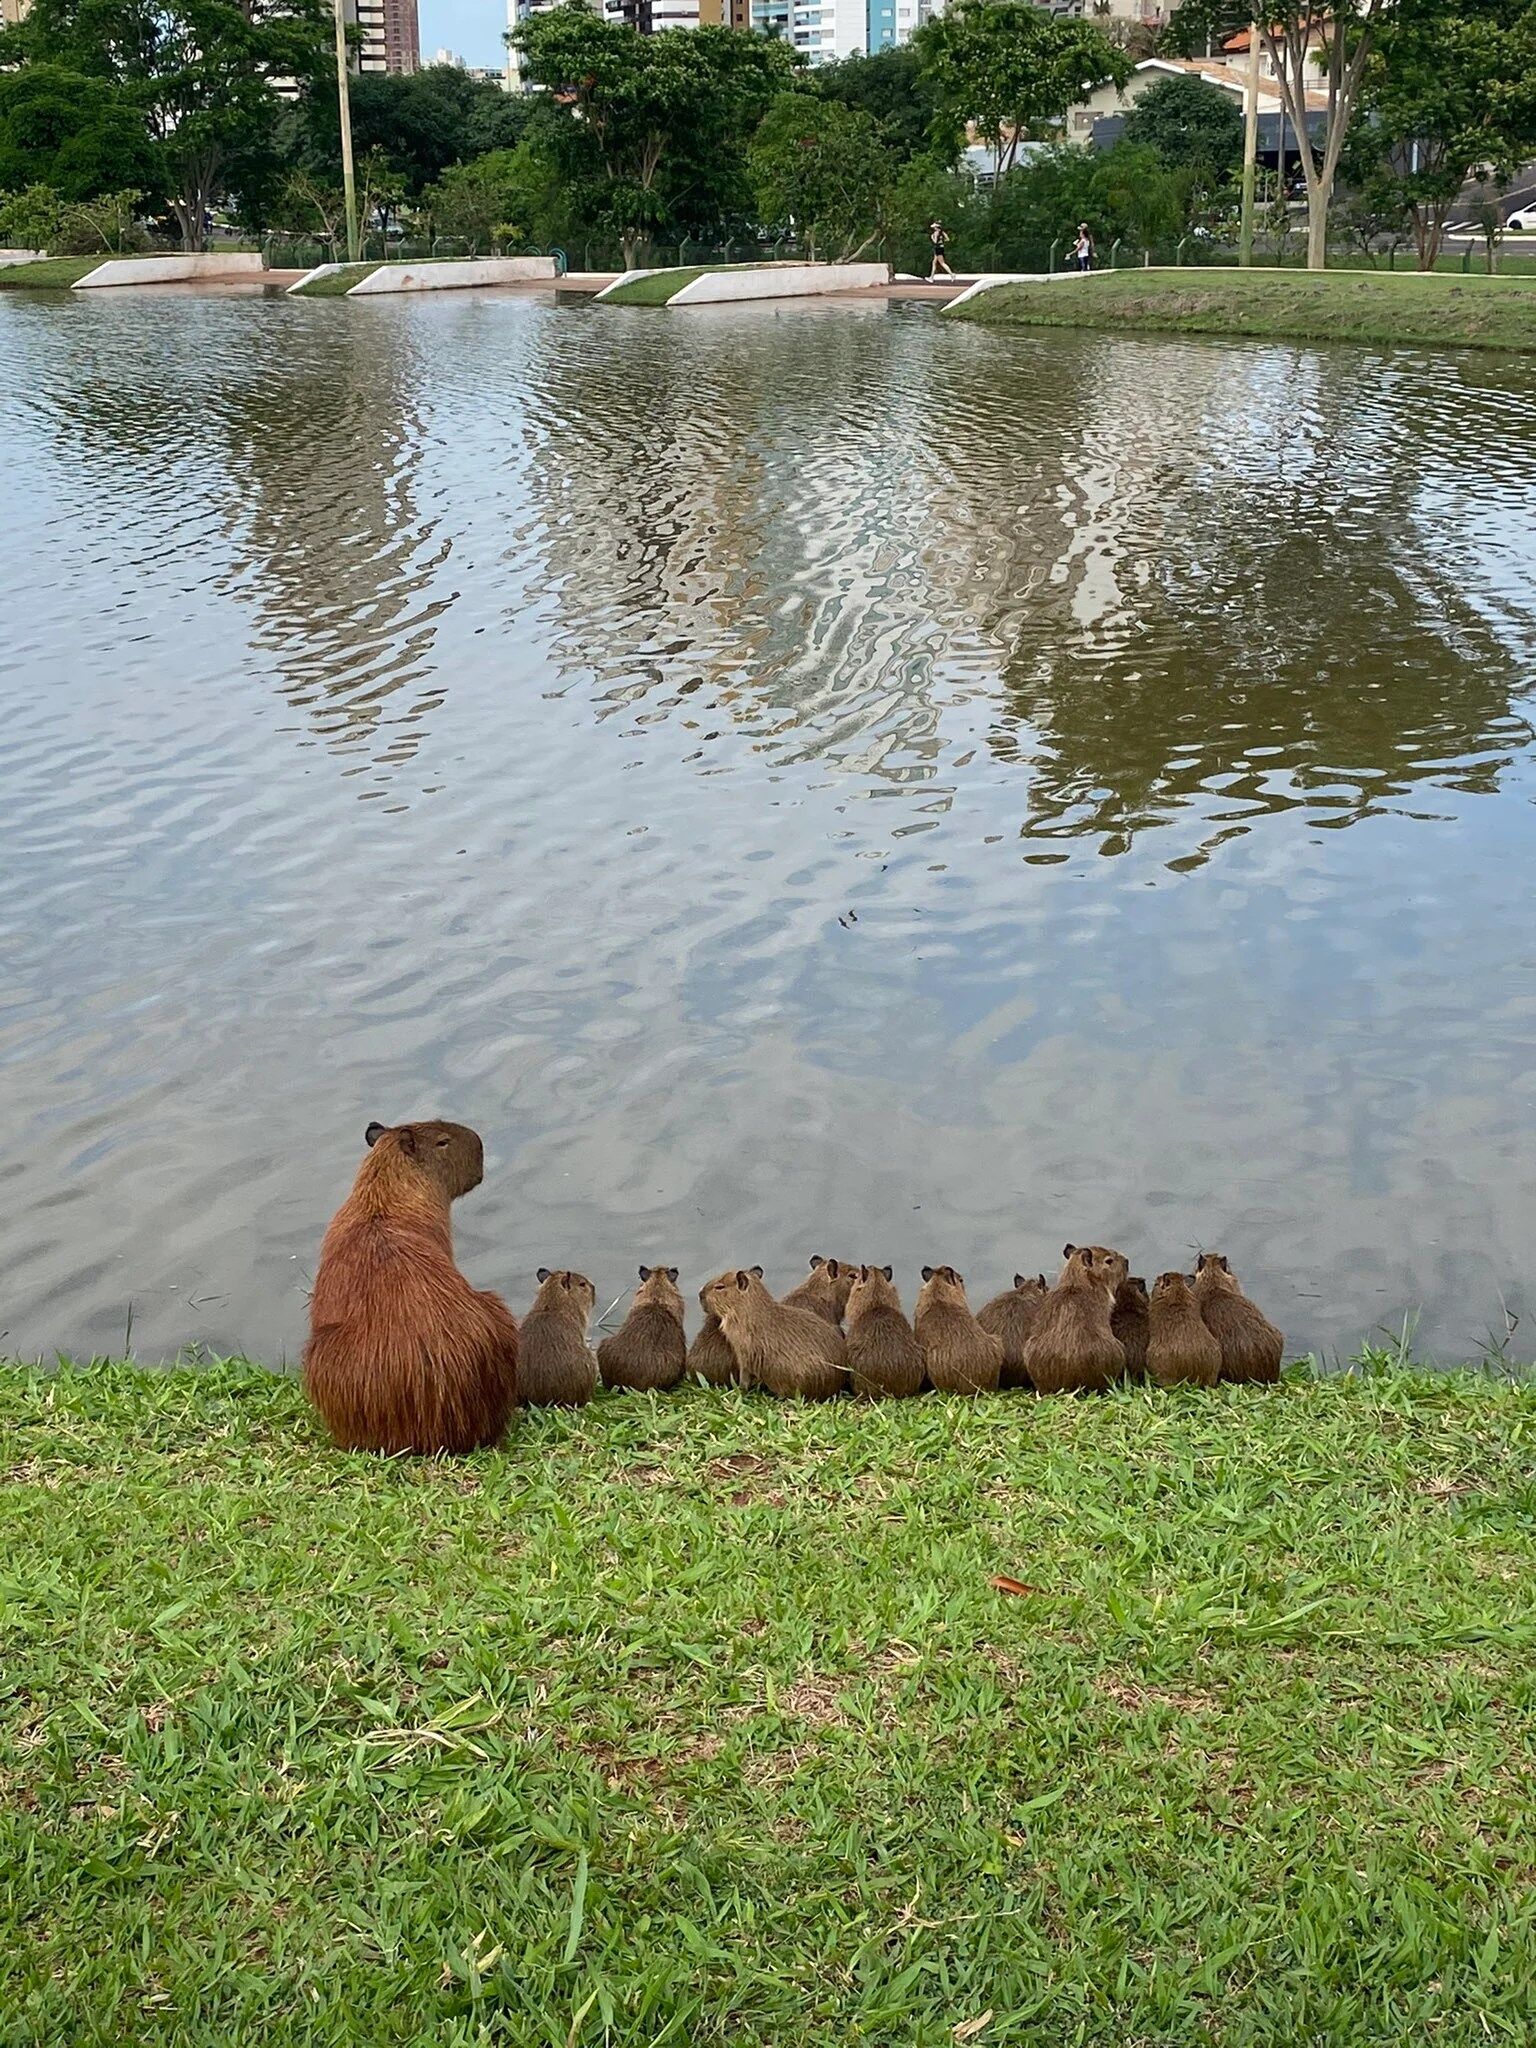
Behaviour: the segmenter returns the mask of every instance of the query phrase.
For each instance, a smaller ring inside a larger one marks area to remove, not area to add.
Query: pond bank
[[[1116,331],[1187,332],[1229,336],[1282,337],[1528,350],[1536,347],[1536,279],[1339,270],[1318,273],[1208,268],[1097,272],[1087,278],[997,286],[953,309],[953,318],[989,325],[1113,327]]]
[[[1527,1877],[1533,1718],[1536,1391],[1472,1374],[1379,1373],[1204,1395],[788,1407],[730,1394],[618,1397],[521,1420],[502,1451],[455,1463],[341,1457],[323,1442],[294,1381],[228,1363],[198,1370],[0,1371],[0,1527],[8,1618],[0,1841],[29,1933],[0,1959],[4,2010],[27,2039],[143,2038],[145,2014],[199,2048],[293,2037],[373,2044],[443,2038],[492,2010],[508,2038],[649,2043],[657,2039],[898,2040],[931,2048],[962,2039],[1391,2041],[1521,2038],[1531,2004],[1536,1905]]]

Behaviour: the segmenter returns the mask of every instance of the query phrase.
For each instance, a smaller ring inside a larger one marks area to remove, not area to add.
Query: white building
[[[883,0],[752,0],[752,27],[759,32],[777,35],[814,65],[864,52],[869,48],[870,6],[883,6]],[[915,5],[917,0],[891,0],[892,11],[899,4]]]

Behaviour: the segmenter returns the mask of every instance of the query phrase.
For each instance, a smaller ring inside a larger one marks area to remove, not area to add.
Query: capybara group
[[[379,1452],[462,1453],[499,1441],[518,1394],[519,1339],[516,1323],[497,1295],[474,1290],[454,1263],[450,1203],[479,1185],[483,1175],[483,1142],[473,1130],[458,1123],[429,1121],[389,1127],[371,1122],[365,1134],[368,1150],[351,1192],[326,1231],[316,1275],[303,1366],[305,1391],[340,1446]]]
[[[1067,1243],[1056,1285],[1023,1273],[973,1315],[961,1274],[951,1265],[928,1266],[909,1322],[891,1266],[814,1256],[808,1273],[779,1300],[766,1287],[762,1265],[729,1267],[698,1290],[704,1321],[689,1345],[678,1266],[642,1266],[627,1316],[592,1349],[588,1333],[597,1298],[591,1280],[571,1268],[539,1268],[537,1294],[520,1327],[498,1295],[472,1288],[454,1262],[450,1204],[482,1182],[483,1142],[459,1123],[429,1121],[367,1128],[367,1154],[321,1245],[304,1360],[305,1389],[340,1447],[388,1453],[464,1453],[499,1441],[515,1408],[581,1406],[598,1387],[664,1394],[686,1380],[817,1402],[848,1392],[867,1399],[909,1398],[925,1390],[970,1397],[1000,1389],[1092,1393],[1128,1379],[1169,1386],[1278,1381],[1284,1337],[1242,1289],[1225,1254],[1200,1252],[1193,1274],[1165,1270],[1149,1293],[1119,1250]]]

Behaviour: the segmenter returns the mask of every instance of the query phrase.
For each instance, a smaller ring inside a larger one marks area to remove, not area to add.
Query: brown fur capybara
[[[826,1399],[842,1392],[846,1384],[844,1339],[839,1328],[807,1310],[774,1301],[757,1272],[737,1268],[717,1276],[700,1293],[705,1311],[717,1317],[735,1358],[740,1385],[748,1389],[760,1388],[780,1398]]]
[[[907,1398],[921,1393],[924,1376],[923,1354],[901,1304],[891,1266],[859,1266],[847,1303],[846,1361],[853,1393],[870,1398]]]
[[[1124,1350],[1126,1376],[1136,1379],[1145,1379],[1148,1330],[1148,1291],[1144,1277],[1130,1276],[1121,1281],[1115,1292],[1111,1313],[1111,1329]]]
[[[925,1268],[914,1316],[914,1329],[923,1354],[926,1380],[937,1392],[976,1394],[997,1390],[1003,1358],[1001,1339],[980,1329],[969,1307],[962,1276],[951,1266]]]
[[[1119,1287],[1129,1276],[1129,1260],[1120,1252],[1104,1246],[1096,1245],[1084,1248],[1092,1254],[1094,1266],[1099,1275],[1106,1280],[1113,1298]],[[1064,1247],[1063,1258],[1067,1261],[1078,1247],[1069,1244]]]
[[[851,1262],[814,1255],[810,1262],[811,1270],[807,1277],[782,1297],[782,1304],[810,1311],[837,1326],[841,1327],[848,1299],[858,1270]]]
[[[1028,1388],[1031,1384],[1023,1364],[1023,1350],[1036,1322],[1048,1288],[1043,1274],[1032,1277],[1016,1273],[1013,1287],[989,1300],[977,1314],[977,1323],[982,1330],[998,1338],[1003,1348],[1003,1360],[998,1383],[1001,1388]]]
[[[341,1447],[382,1452],[461,1453],[499,1441],[517,1397],[518,1327],[497,1295],[473,1290],[454,1262],[449,1205],[481,1183],[484,1153],[479,1135],[461,1124],[429,1120],[390,1128],[371,1122],[365,1135],[369,1149],[350,1194],[326,1230],[316,1276],[303,1366],[305,1391]]]
[[[1162,1387],[1184,1384],[1215,1386],[1220,1372],[1221,1350],[1218,1340],[1204,1324],[1190,1277],[1174,1270],[1157,1276],[1150,1296],[1147,1353],[1147,1375]]]
[[[1279,1379],[1284,1343],[1282,1334],[1244,1293],[1225,1256],[1202,1252],[1197,1262],[1194,1293],[1204,1322],[1218,1342],[1221,1352],[1221,1377],[1224,1381],[1273,1383]]]
[[[597,1384],[598,1364],[587,1340],[587,1329],[596,1300],[592,1281],[575,1271],[538,1269],[539,1293],[522,1322],[519,1394],[526,1406],[577,1406],[588,1402]]]
[[[735,1384],[738,1379],[736,1360],[717,1317],[711,1313],[705,1300],[708,1282],[699,1292],[700,1307],[704,1310],[704,1320],[687,1353],[687,1371],[709,1384],[721,1386]],[[749,1269],[757,1279],[763,1278],[763,1267],[755,1266]]]
[[[1097,1248],[1069,1246],[1062,1274],[1045,1299],[1024,1352],[1024,1368],[1039,1393],[1085,1390],[1102,1391],[1123,1376],[1126,1356],[1111,1327],[1112,1296],[1120,1278],[1124,1278],[1122,1258],[1106,1270],[1099,1265]]]
[[[620,1329],[602,1338],[597,1348],[598,1367],[605,1387],[659,1392],[674,1387],[683,1376],[687,1361],[683,1300],[676,1286],[678,1268],[640,1266],[640,1283],[629,1313]]]

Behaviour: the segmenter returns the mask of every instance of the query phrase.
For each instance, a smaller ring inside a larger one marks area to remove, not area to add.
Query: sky
[[[506,51],[501,39],[506,23],[505,0],[418,0],[420,46],[423,63],[430,63],[438,48],[446,48],[463,57],[469,65],[502,67]]]

